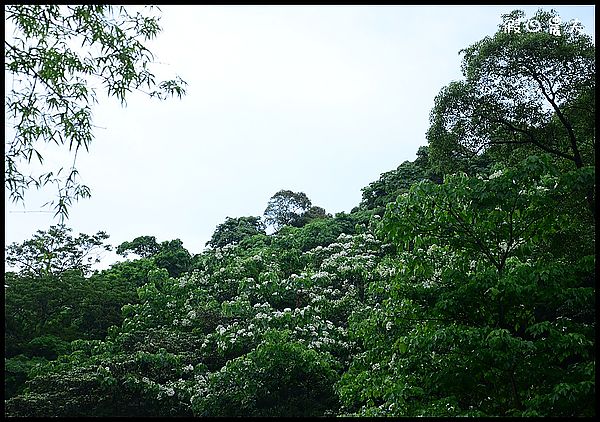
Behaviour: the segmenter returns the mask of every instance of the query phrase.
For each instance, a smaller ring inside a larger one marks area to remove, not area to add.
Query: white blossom
[[[495,172],[489,176],[489,179],[493,179],[498,177],[502,175],[502,171],[500,170],[499,170]]]

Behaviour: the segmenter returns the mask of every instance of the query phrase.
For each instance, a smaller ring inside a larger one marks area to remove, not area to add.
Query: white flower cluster
[[[325,271],[319,271],[310,276],[311,280],[325,280],[327,281],[331,278],[329,273]]]
[[[175,394],[175,389],[171,386],[165,386],[158,384],[159,390],[157,397],[158,400],[162,400],[165,396],[170,397],[174,396]]]
[[[503,171],[501,170],[499,170],[495,172],[489,176],[489,179],[494,179],[501,176],[503,173]]]
[[[377,266],[377,272],[381,278],[388,279],[388,278],[392,278],[395,276],[397,272],[397,268],[394,266],[389,265],[385,264],[381,264]]]

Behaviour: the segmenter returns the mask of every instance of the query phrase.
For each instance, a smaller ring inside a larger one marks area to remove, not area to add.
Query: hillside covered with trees
[[[442,88],[431,111],[427,145],[419,148],[415,161],[405,161],[362,189],[362,200],[352,211],[330,214],[302,192],[280,190],[267,202],[263,216],[228,217],[217,227],[203,252],[192,255],[178,239],[159,241],[150,232],[119,245],[115,251],[127,259],[99,272],[90,270],[100,251],[110,249],[107,233],[73,235],[63,223],[37,232],[28,242],[6,246],[6,262],[16,270],[5,273],[5,415],[14,416],[595,416],[595,47],[588,36],[569,30],[565,23],[560,37],[547,31],[511,33],[502,29],[463,50],[463,78]],[[534,17],[546,26],[553,14],[541,11]],[[517,10],[503,20],[523,18]]]

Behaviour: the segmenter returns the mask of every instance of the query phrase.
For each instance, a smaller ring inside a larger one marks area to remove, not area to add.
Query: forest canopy
[[[6,260],[13,268],[5,273],[5,412],[6,416],[103,417],[192,416],[592,417],[596,415],[595,376],[595,82],[595,48],[588,36],[572,33],[564,23],[561,33],[505,31],[507,21],[524,17],[519,10],[507,15],[496,33],[462,50],[464,79],[441,88],[431,112],[428,144],[419,148],[415,161],[405,161],[362,189],[362,201],[349,213],[329,214],[311,201],[306,193],[282,189],[269,198],[263,216],[228,217],[217,225],[203,252],[191,254],[180,239],[158,241],[153,234],[143,234],[116,247],[123,260],[102,271],[91,271],[98,253],[109,249],[107,232],[74,236],[65,224],[38,231],[29,241],[6,246]],[[540,11],[533,18],[549,23],[554,14]]]

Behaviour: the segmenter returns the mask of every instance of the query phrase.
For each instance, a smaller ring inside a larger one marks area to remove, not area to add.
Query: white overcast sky
[[[88,154],[80,154],[78,166],[83,182],[92,188],[92,197],[73,204],[68,223],[75,234],[106,231],[113,246],[142,235],[154,236],[160,241],[180,238],[191,254],[200,253],[216,228],[226,217],[261,216],[271,195],[282,189],[301,191],[329,213],[348,212],[361,201],[361,189],[406,160],[414,160],[419,146],[426,145],[429,112],[440,89],[452,81],[461,79],[459,50],[495,33],[503,14],[519,8],[530,18],[538,8],[557,10],[563,20],[580,19],[589,35],[595,34],[594,6],[515,6],[161,6],[163,31],[148,45],[159,63],[154,69],[157,75],[169,78],[177,74],[189,83],[187,95],[182,99],[152,100],[140,94],[130,97],[126,108],[101,94],[94,110],[95,138]],[[28,192],[25,205],[11,203],[5,191],[5,243],[21,242],[59,222],[50,213],[24,212],[37,210],[55,194],[50,190]],[[115,254],[106,255],[103,267],[114,261]]]

